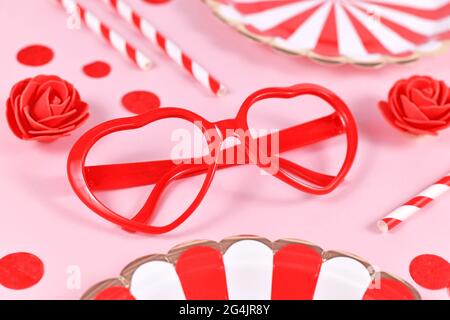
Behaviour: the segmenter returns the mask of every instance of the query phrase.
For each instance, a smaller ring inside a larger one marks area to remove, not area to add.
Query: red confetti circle
[[[111,287],[104,290],[97,295],[94,300],[110,300],[108,301],[117,300],[135,300],[128,288],[117,286],[113,287]]]
[[[125,108],[131,112],[137,114],[142,114],[153,110],[160,107],[161,103],[159,97],[155,94],[151,92],[143,91],[136,91],[126,94],[122,99],[122,103]]]
[[[111,71],[111,68],[109,64],[105,62],[101,61],[95,61],[83,67],[83,72],[88,76],[94,78],[101,78],[105,77],[109,75]]]
[[[42,66],[48,63],[53,59],[54,55],[52,49],[42,45],[31,45],[20,50],[17,55],[17,59],[20,63],[24,65],[36,67],[38,66]]]
[[[435,290],[442,289],[447,287],[450,281],[450,264],[446,260],[439,256],[430,254],[421,255],[414,258],[410,264],[409,270],[412,277],[416,283],[425,288]]]
[[[11,254],[4,257],[0,260],[0,284],[10,289],[21,290],[29,288],[35,285],[42,279],[44,272],[44,266],[41,260],[33,254],[21,252]]]

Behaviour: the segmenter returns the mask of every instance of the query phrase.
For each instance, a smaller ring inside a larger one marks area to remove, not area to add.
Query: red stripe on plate
[[[374,0],[365,2],[371,3],[375,5],[389,8],[397,10],[401,12],[410,14],[419,17],[432,20],[436,20],[445,18],[450,15],[450,3],[445,5],[441,8],[433,10],[429,10],[414,8],[413,5],[409,6],[405,6],[392,4],[381,2]]]
[[[94,299],[95,300],[105,300],[109,301],[118,300],[136,300],[130,292],[128,288],[117,286],[113,286],[115,287],[111,287],[107,288],[99,293]]]
[[[243,14],[251,14],[269,10],[283,6],[298,2],[298,0],[282,0],[284,1],[276,0],[272,0],[268,1],[261,1],[249,3],[237,3],[234,1],[221,1],[228,5],[234,7],[238,11]]]
[[[347,14],[359,36],[364,46],[369,53],[378,54],[384,54],[389,55],[392,53],[386,49],[376,37],[346,8],[344,8]]]
[[[414,294],[409,287],[401,282],[394,279],[389,279],[385,278],[383,279],[375,280],[365,294],[362,300],[414,300],[415,298]]]
[[[450,39],[450,31],[449,31],[442,33],[436,36],[438,37],[435,38],[442,40]]]
[[[224,266],[221,252],[210,247],[204,246],[200,246],[187,249],[179,258],[176,265],[176,270],[180,280],[187,300],[228,300],[228,294]]]
[[[292,244],[284,247],[277,252],[274,256],[274,265],[272,285],[272,300],[311,300],[313,297],[322,263],[322,258],[319,252],[308,246],[300,244]]]
[[[247,30],[256,34],[267,36],[280,37],[286,39],[290,37],[321,5],[316,6],[311,8],[299,14],[268,30],[262,31],[256,28],[252,25],[246,25]]]
[[[337,35],[337,31],[336,18],[335,7],[334,4],[330,11],[329,15],[323,28],[314,52],[321,55],[330,56],[339,56],[338,44]]]
[[[430,40],[430,38],[428,37],[415,32],[393,21],[388,19],[381,16],[380,18],[379,16],[379,22],[396,33],[403,38],[407,40],[416,44],[422,44]],[[366,13],[365,9],[359,6],[355,6],[356,9],[364,13]]]

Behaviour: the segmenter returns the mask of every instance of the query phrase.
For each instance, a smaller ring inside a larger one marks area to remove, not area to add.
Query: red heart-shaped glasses
[[[262,163],[251,149],[251,144],[260,138],[250,138],[238,132],[249,132],[248,121],[248,110],[258,101],[274,98],[288,99],[304,95],[313,95],[328,103],[334,110],[333,114],[277,132],[279,147],[276,153],[271,153],[270,157],[276,157],[279,167],[275,172],[270,171],[271,175],[304,192],[320,195],[329,193],[341,183],[351,167],[355,157],[358,142],[357,127],[351,112],[342,100],[328,89],[312,84],[300,84],[285,88],[268,88],[255,92],[245,100],[236,118],[212,123],[192,112],[178,108],[164,108],[144,114],[132,117],[112,120],[101,124],[85,133],[76,143],[70,153],[68,160],[68,174],[71,185],[78,196],[88,207],[99,215],[129,231],[153,234],[161,234],[173,230],[186,220],[195,210],[203,199],[217,170],[240,164],[233,162],[221,163],[217,160],[224,151],[221,147],[223,142],[228,138],[231,131],[245,149],[245,163],[257,165],[269,172],[267,165]],[[86,156],[99,139],[116,132],[140,128],[154,122],[170,118],[177,118],[191,122],[202,131],[208,144],[209,154],[200,161],[194,161],[190,163],[182,163],[171,160],[163,160],[133,163],[86,166]],[[347,148],[345,159],[337,175],[333,176],[323,174],[306,168],[279,156],[282,153],[340,135],[346,134]],[[165,189],[172,181],[204,173],[205,179],[195,198],[186,210],[172,222],[164,226],[153,226],[148,223]],[[127,188],[153,184],[154,187],[143,207],[133,218],[126,218],[105,206],[95,195],[93,191]]]

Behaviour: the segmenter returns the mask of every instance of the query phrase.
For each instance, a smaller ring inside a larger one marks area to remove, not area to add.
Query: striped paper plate
[[[403,63],[417,60],[420,56],[441,51],[450,44],[450,0],[204,0],[213,10],[217,16],[249,37],[288,53],[307,56],[319,62],[332,63],[351,63],[364,66],[378,66],[388,63]]]
[[[101,282],[90,289],[82,298],[88,300],[94,299],[183,300],[228,300],[240,300],[301,299],[305,300],[334,299],[370,300],[403,299],[407,300],[420,299],[418,292],[406,282],[387,273],[378,271],[374,266],[362,259],[352,255],[336,251],[324,251],[320,247],[304,241],[288,239],[272,242],[266,239],[254,236],[239,236],[225,239],[218,243],[211,241],[197,241],[175,247],[166,255],[151,255],[134,261],[125,268],[119,277]]]

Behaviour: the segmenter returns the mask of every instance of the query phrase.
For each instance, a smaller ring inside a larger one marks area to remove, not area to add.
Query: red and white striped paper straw
[[[110,6],[125,20],[139,29],[142,34],[150,41],[166,53],[173,61],[186,70],[199,82],[205,87],[216,95],[220,96],[226,93],[226,88],[203,67],[199,64],[191,59],[188,55],[181,50],[180,47],[160,33],[148,20],[144,18],[135,11],[127,3],[122,0],[103,0],[106,4]]]
[[[418,195],[410,200],[400,207],[393,211],[384,218],[378,222],[378,227],[381,232],[385,233],[391,230],[402,222],[408,219],[434,200],[445,193],[450,190],[450,173],[426,189]]]
[[[92,31],[110,43],[112,47],[133,61],[140,69],[147,70],[152,66],[151,60],[143,53],[130,44],[122,35],[105,24],[94,14],[82,6],[75,0],[57,0],[64,8],[69,13],[74,13],[78,11],[82,22]]]

